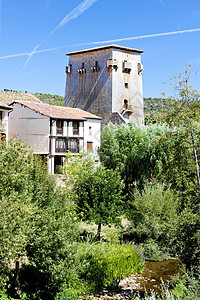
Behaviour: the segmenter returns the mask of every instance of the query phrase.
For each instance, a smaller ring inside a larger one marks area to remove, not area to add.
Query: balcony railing
[[[68,148],[68,152],[69,151],[72,153],[79,153],[79,148]]]
[[[65,148],[56,148],[55,151],[57,153],[66,153],[67,151],[67,149]]]

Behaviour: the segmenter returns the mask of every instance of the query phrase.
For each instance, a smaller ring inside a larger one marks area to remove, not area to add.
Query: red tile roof
[[[55,106],[43,103],[24,101],[15,101],[10,104],[13,105],[14,103],[18,103],[35,111],[43,115],[56,119],[76,120],[80,120],[93,119],[101,120],[101,118],[95,115],[85,111],[78,108],[74,108],[58,106]]]

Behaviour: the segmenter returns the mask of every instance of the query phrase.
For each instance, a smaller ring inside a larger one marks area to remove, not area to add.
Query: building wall
[[[71,54],[69,58],[70,71],[67,75],[66,81],[65,102],[65,106],[77,107],[90,112],[103,118],[102,123],[104,124],[112,119],[112,113],[117,112],[122,113],[125,99],[127,100],[130,108],[134,111],[131,115],[126,114],[122,116],[129,122],[134,120],[139,124],[143,124],[144,120],[143,109],[143,98],[142,77],[141,73],[138,75],[138,63],[141,63],[141,57],[140,53],[121,49],[111,48],[108,49],[104,49],[76,54]],[[130,74],[123,72],[123,61],[126,60],[132,64],[132,68]],[[107,68],[107,59],[116,59],[118,62],[118,68]],[[100,68],[100,72],[92,72],[91,67],[95,66],[95,61],[97,61]],[[86,73],[79,74],[77,70],[82,68],[82,63],[85,64]],[[128,83],[128,88],[125,88],[125,83]]]
[[[101,117],[107,121],[109,120],[112,112],[112,72],[109,72],[107,66],[107,61],[112,55],[112,49],[104,49],[106,50],[79,54],[80,55],[70,55],[69,61],[69,65],[71,65],[71,73],[67,75],[66,81],[65,100],[65,106],[72,107],[77,107]],[[95,66],[97,60],[100,68],[100,72],[92,72],[91,68]],[[82,68],[82,63],[86,64],[85,65],[86,73],[79,74],[77,70]]]
[[[124,50],[113,49],[113,59],[116,59],[118,62],[118,67],[117,71],[113,70],[112,85],[112,112],[117,112],[122,113],[124,108],[124,100],[128,100],[128,107],[133,113],[129,115],[126,114],[122,116],[126,119],[129,119],[130,122],[135,121],[139,124],[144,124],[143,103],[143,98],[142,75],[140,72],[138,75],[138,63],[141,63],[141,57],[140,53],[123,51]],[[131,64],[131,69],[130,73],[123,72],[123,63],[125,60]],[[125,82],[126,84],[129,87],[125,87]]]
[[[50,126],[50,122],[49,117],[44,116],[20,104],[16,103],[13,106],[13,110],[9,116],[9,138],[13,138],[16,137],[24,140],[27,145],[37,154],[49,154],[49,144]]]
[[[101,143],[101,122],[100,120],[92,119],[88,119],[84,124],[84,151],[87,151],[87,147],[88,143],[92,143],[92,149],[95,155],[97,156],[97,149],[100,147]]]
[[[2,115],[2,119],[3,131],[2,133],[6,135],[6,140],[8,143],[9,135],[9,115],[8,110],[5,110],[1,109]]]

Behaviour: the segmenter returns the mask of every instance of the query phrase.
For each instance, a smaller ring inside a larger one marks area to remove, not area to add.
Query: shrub
[[[89,287],[90,291],[94,292],[98,291],[104,287],[114,286],[118,285],[118,284],[121,279],[141,271],[143,267],[143,261],[142,256],[139,252],[137,248],[130,244],[128,245],[123,245],[117,244],[113,245],[105,243],[97,243],[92,244],[84,243],[79,248],[79,254],[82,265],[80,272],[80,278],[84,279]]]
[[[170,188],[166,188],[164,184],[157,183],[153,185],[151,184],[146,185],[142,192],[136,189],[129,204],[129,209],[128,214],[129,218],[132,223],[131,227],[129,229],[129,233],[132,234],[133,241],[136,243],[142,243],[147,241],[151,239],[160,246],[166,246],[166,243],[174,242],[172,238],[177,217],[177,207],[178,203],[177,198],[173,192]]]

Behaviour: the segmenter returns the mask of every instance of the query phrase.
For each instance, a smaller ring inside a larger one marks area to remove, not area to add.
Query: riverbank
[[[168,284],[172,276],[183,273],[183,266],[179,259],[169,259],[162,261],[151,261],[149,260],[145,261],[144,268],[142,272],[138,274],[134,274],[129,277],[124,279],[120,281],[118,290],[109,291],[105,289],[97,296],[91,296],[84,298],[79,298],[80,300],[87,299],[100,300],[105,299],[109,300],[134,299],[133,297],[137,294],[144,295],[145,291],[148,292],[153,291],[160,294],[162,284]]]

